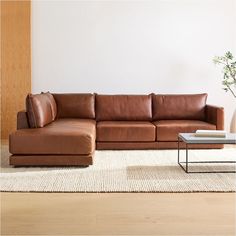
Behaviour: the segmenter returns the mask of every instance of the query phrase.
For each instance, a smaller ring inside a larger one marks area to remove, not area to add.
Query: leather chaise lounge
[[[198,129],[220,130],[224,129],[224,109],[206,104],[207,94],[175,95],[149,94],[151,95],[110,95],[88,94],[50,94],[49,92],[35,95],[28,95],[26,99],[26,111],[20,111],[17,115],[17,130],[11,134],[9,138],[10,164],[16,166],[87,166],[92,164],[95,149],[101,150],[112,149],[110,150],[127,149],[173,149],[177,148],[177,141],[178,133],[183,132],[194,132]],[[222,148],[222,145],[208,144],[210,145],[197,145],[191,147],[193,148]]]

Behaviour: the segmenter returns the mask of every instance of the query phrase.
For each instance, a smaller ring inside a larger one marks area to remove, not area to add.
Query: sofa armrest
[[[223,107],[219,107],[211,105],[206,105],[206,121],[209,123],[216,125],[216,129],[219,130],[224,130],[224,109]]]
[[[21,129],[25,129],[30,128],[29,126],[27,112],[23,110],[24,111],[19,111],[17,114],[17,130]]]

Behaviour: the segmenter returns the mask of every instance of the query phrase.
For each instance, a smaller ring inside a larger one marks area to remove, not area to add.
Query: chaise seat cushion
[[[146,121],[101,121],[97,123],[97,141],[100,142],[128,142],[126,141],[133,142],[140,142],[140,141],[144,142],[155,141],[155,126],[150,122]]]
[[[212,124],[203,121],[193,120],[160,120],[162,121],[157,121],[152,123],[155,124],[156,128],[156,135],[157,141],[177,141],[178,139],[178,133],[190,133],[200,129],[205,130],[215,130],[216,126]]]
[[[18,130],[10,135],[9,149],[12,154],[35,154],[39,155],[46,154],[52,154],[63,155],[67,154],[74,155],[85,155],[92,154],[95,149],[96,123],[94,120],[84,119],[59,119],[42,128],[28,129],[24,129]]]

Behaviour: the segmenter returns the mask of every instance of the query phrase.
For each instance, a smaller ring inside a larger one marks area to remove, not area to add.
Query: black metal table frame
[[[186,155],[185,153],[186,161],[184,162],[180,162],[180,145],[181,139],[178,135],[178,163],[181,168],[187,173],[236,173],[236,171],[189,171],[189,162],[190,164],[195,163],[216,163],[220,164],[227,163],[236,163],[236,161],[197,161],[191,161],[187,160],[189,159],[188,149],[189,151],[188,143],[184,141],[183,142],[185,143],[185,147]],[[185,164],[185,166],[181,165],[184,164]],[[190,143],[193,144],[195,143]],[[205,143],[200,143],[203,144]],[[197,144],[199,144],[198,142]]]

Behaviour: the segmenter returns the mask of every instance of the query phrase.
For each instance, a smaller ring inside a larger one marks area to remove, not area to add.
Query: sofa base
[[[96,147],[97,150],[138,150],[157,149],[177,149],[178,147],[178,142],[173,141],[171,142],[97,142]],[[194,144],[189,146],[190,149],[221,149],[225,146],[221,144]],[[185,145],[182,141],[180,144],[180,148],[185,148]]]
[[[11,155],[9,158],[9,164],[15,166],[88,166],[93,164],[93,154],[89,154],[91,155]]]
[[[157,143],[155,142],[97,142],[96,145],[96,149],[99,150],[144,150],[153,149],[157,149]]]

